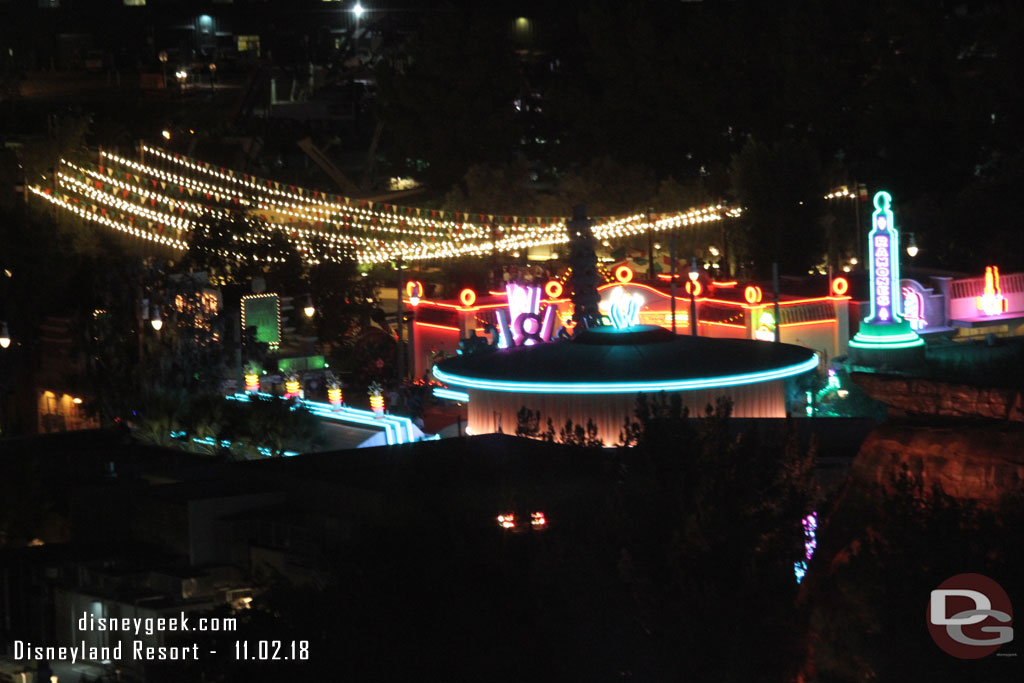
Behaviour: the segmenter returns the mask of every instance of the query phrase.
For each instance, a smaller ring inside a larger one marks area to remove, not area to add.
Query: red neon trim
[[[824,319],[822,320],[811,321],[807,321],[792,323],[782,323],[780,326],[784,328],[789,327],[802,326],[829,323],[833,323],[837,322],[837,319]]]
[[[725,288],[732,287],[738,285],[738,281],[732,281],[720,282],[712,281],[712,285],[716,287],[721,287]]]
[[[488,294],[492,296],[496,296],[507,297],[507,291],[492,291],[488,290]]]
[[[841,296],[845,295],[848,290],[849,286],[848,280],[845,278],[840,276],[833,279],[831,287],[831,290],[834,295]]]
[[[477,297],[475,291],[469,288],[465,288],[460,292],[459,299],[463,306],[467,308],[472,307],[476,301]]]
[[[430,323],[418,321],[414,321],[414,325],[440,329],[440,330],[453,331],[457,333],[461,332],[460,328]]]
[[[814,303],[828,301],[845,300],[849,300],[850,296],[824,296],[814,298],[784,301],[780,301],[780,306],[795,305],[805,303]]]

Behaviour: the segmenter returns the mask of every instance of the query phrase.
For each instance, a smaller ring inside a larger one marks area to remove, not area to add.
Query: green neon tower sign
[[[875,209],[872,215],[872,228],[868,235],[868,250],[870,297],[870,314],[863,320],[859,333],[848,343],[851,347],[859,349],[897,349],[921,346],[924,342],[901,315],[899,234],[896,228],[891,207],[892,199],[888,192],[881,191],[875,194],[873,202]]]

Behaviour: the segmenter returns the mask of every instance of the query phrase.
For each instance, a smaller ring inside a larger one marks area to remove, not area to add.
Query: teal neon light
[[[862,334],[860,332],[854,337],[859,346],[896,343],[910,343],[914,345],[923,344],[923,340],[915,333],[905,333],[890,335],[873,334],[869,331]]]
[[[444,399],[452,400],[460,402],[468,403],[470,399],[468,393],[439,387],[435,387],[433,391],[434,396]]]
[[[856,337],[849,341],[849,346],[856,348],[867,349],[902,349],[923,346],[925,342],[921,338],[911,341],[904,341],[900,342],[888,341],[873,343],[864,343]]]
[[[298,402],[317,417],[337,422],[357,424],[382,429],[385,434],[385,442],[389,445],[396,445],[411,442],[415,440],[412,422],[410,418],[391,415],[378,416],[370,411],[356,409],[345,406],[337,408],[327,403],[308,400],[302,400]],[[251,395],[246,393],[237,393],[226,398],[243,402],[251,402]],[[269,399],[274,397],[270,394],[260,392],[259,396]]]
[[[467,377],[445,372],[435,365],[433,373],[438,380],[448,384],[470,388],[496,391],[534,393],[573,393],[584,394],[627,393],[695,390],[758,383],[794,376],[818,368],[818,354],[813,354],[809,360],[797,364],[772,370],[711,378],[625,382],[537,382],[492,380]]]

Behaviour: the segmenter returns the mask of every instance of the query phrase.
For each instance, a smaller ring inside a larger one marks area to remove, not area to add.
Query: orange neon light
[[[558,299],[563,293],[564,289],[561,283],[556,280],[551,280],[545,284],[544,291],[551,299]]]
[[[831,290],[834,295],[839,296],[845,295],[849,288],[849,283],[844,277],[838,277],[833,280],[831,287]]]
[[[507,296],[507,292],[505,291],[494,291],[488,290],[488,294],[492,296],[508,297]]]
[[[458,333],[460,332],[460,328],[456,327],[448,326],[437,324],[418,321],[414,321],[415,326],[421,326],[425,327],[434,328],[447,331],[452,331]]]
[[[617,281],[624,284],[631,282],[634,276],[633,270],[628,265],[619,265],[614,272],[614,276]]]
[[[998,266],[986,266],[985,277],[984,291],[982,296],[976,297],[976,307],[988,315],[998,315],[1007,311],[1007,301],[1001,291]]]
[[[721,287],[723,288],[734,287],[738,285],[738,281],[728,281],[724,282],[712,282],[713,287]]]
[[[469,288],[465,288],[460,292],[459,299],[464,307],[472,307],[476,301],[477,297],[475,291]]]
[[[685,283],[684,288],[688,295],[692,292],[694,297],[700,296],[703,290],[703,289],[699,281],[693,281],[689,280]]]
[[[406,283],[405,290],[407,297],[412,298],[422,298],[424,291],[423,285],[418,281],[412,280]]]
[[[744,297],[749,304],[755,304],[762,301],[763,293],[760,287],[751,285],[745,288]]]
[[[742,325],[734,323],[730,323],[714,321],[707,321],[698,319],[698,325],[714,325],[739,328],[744,330],[746,325]]]

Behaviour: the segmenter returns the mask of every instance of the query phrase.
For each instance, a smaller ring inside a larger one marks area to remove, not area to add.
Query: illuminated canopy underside
[[[693,390],[764,382],[797,375],[818,367],[818,355],[803,347],[750,340],[676,336],[664,329],[640,326],[616,332],[591,330],[574,341],[543,344],[451,358],[434,367],[434,376],[449,385],[482,390],[534,393],[626,393]]]

